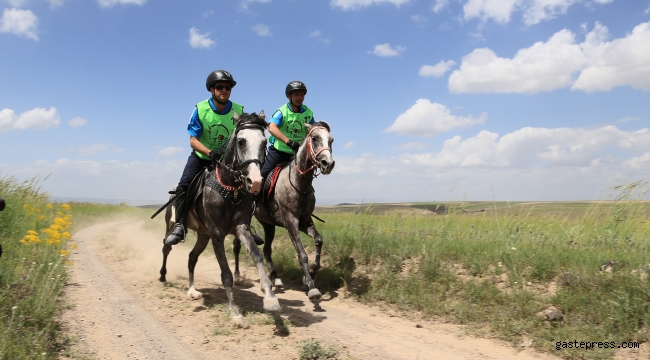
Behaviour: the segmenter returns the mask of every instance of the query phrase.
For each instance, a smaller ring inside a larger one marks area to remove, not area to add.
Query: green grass
[[[316,225],[324,238],[324,267],[316,278],[316,285],[322,290],[337,289],[346,284],[359,301],[371,304],[388,304],[403,311],[463,324],[518,345],[526,338],[533,338],[535,347],[566,358],[594,359],[611,358],[614,352],[610,349],[555,350],[556,341],[648,341],[650,318],[650,277],[643,274],[650,261],[650,203],[634,200],[643,185],[638,183],[615,189],[618,195],[612,202],[574,203],[479,204],[469,213],[463,204],[450,206],[446,215],[408,211],[409,206],[400,205],[360,207],[350,212],[352,206],[320,208],[316,213],[327,221]],[[279,240],[274,247],[274,260],[280,276],[294,278],[303,276],[285,231],[277,231]],[[564,321],[551,323],[541,320],[535,315],[553,304],[564,312]],[[612,259],[622,265],[610,273],[601,271],[599,267]],[[301,233],[307,251],[314,251],[311,239]]]
[[[58,298],[67,279],[66,267],[73,265],[66,258],[75,245],[68,241],[70,233],[112,215],[127,216],[141,212],[141,210],[123,206],[116,206],[82,203],[61,204],[49,201],[49,196],[38,188],[36,180],[20,182],[10,177],[2,177],[0,181],[0,197],[6,201],[7,205],[4,211],[0,212],[0,242],[4,252],[0,260],[0,359],[57,359],[59,351],[66,347],[67,338],[61,331],[56,319],[58,313],[64,305]]]

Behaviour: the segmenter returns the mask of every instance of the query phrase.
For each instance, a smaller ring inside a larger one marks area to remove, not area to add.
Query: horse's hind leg
[[[196,290],[194,286],[194,272],[196,264],[200,255],[205,249],[210,239],[209,235],[203,234],[197,234],[197,241],[193,249],[190,253],[188,259],[189,281],[189,288],[187,292],[187,295],[194,299],[199,299],[202,295],[202,293]]]
[[[171,245],[164,244],[162,251],[163,255],[163,261],[162,266],[160,270],[160,276],[159,281],[162,282],[166,282],[166,277],[167,271],[166,266],[167,258],[172,249]]]
[[[236,231],[237,238],[240,238],[249,253],[258,270],[260,279],[261,289],[265,296],[263,302],[263,306],[266,311],[280,311],[280,305],[272,290],[272,284],[265,271],[262,255],[256,245],[247,225],[243,224],[237,226]]]
[[[275,233],[275,225],[265,223],[261,223],[263,227],[265,235],[265,242],[263,250],[269,271],[269,278],[272,283],[277,287],[283,287],[283,284],[280,278],[277,277],[277,272],[274,266],[272,259],[272,243],[274,239]]]
[[[316,252],[314,260],[311,266],[311,270],[310,274],[312,277],[312,279],[315,279],[316,273],[320,268],[321,266],[320,262],[322,245],[323,245],[323,238],[317,230],[312,221],[306,228],[302,228],[300,229],[314,240],[315,248],[315,252]]]

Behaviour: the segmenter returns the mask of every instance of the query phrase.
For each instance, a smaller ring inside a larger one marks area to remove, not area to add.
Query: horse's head
[[[332,144],[334,140],[330,133],[330,126],[325,122],[320,121],[313,124],[306,124],[308,132],[307,138],[303,142],[307,147],[308,155],[311,160],[320,170],[324,174],[330,174],[335,165],[335,162],[332,155]]]
[[[250,114],[245,113],[241,115],[233,114],[233,118],[237,125],[234,133],[229,145],[229,149],[228,153],[232,154],[232,166],[242,173],[241,179],[245,182],[245,190],[250,193],[255,194],[261,190],[262,180],[260,169],[265,157],[265,149],[267,141],[264,132],[268,125],[265,120],[264,110],[258,115],[254,113]]]

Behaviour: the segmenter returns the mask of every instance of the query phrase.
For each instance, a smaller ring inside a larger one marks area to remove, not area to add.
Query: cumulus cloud
[[[584,42],[579,44],[575,42],[575,35],[570,31],[565,29],[556,33],[545,42],[537,42],[530,47],[519,50],[512,59],[499,57],[490,48],[480,48],[463,57],[460,69],[453,72],[449,78],[449,88],[452,93],[473,93],[490,92],[513,93],[532,93],[569,87],[586,91],[605,91],[617,86],[629,85],[641,89],[650,89],[650,47],[640,45],[650,43],[650,22],[637,25],[631,34],[625,37],[608,42],[608,29],[598,22],[592,31],[587,34]]]
[[[11,109],[7,108],[0,110],[0,132],[4,132],[16,130],[26,130],[30,129],[39,130],[44,130],[49,128],[58,126],[60,123],[60,118],[55,108],[51,107],[50,109],[40,108],[35,108],[18,115]]]
[[[525,10],[523,18],[526,25],[531,25],[536,24],[542,21],[554,18],[560,14],[566,14],[570,6],[576,3],[580,2],[580,0],[536,0],[531,3],[531,5]]]
[[[640,156],[632,158],[624,162],[623,165],[626,167],[637,169],[644,168],[650,168],[650,152],[649,152]]]
[[[86,125],[88,121],[87,120],[87,119],[79,117],[76,117],[72,119],[68,121],[67,120],[67,125],[74,128],[77,127],[81,127]]]
[[[189,30],[190,37],[189,41],[192,48],[209,48],[217,43],[209,38],[210,33],[208,32],[201,34],[197,28],[193,27]]]
[[[638,89],[650,90],[650,22],[645,22],[635,27],[632,32],[625,37],[608,42],[608,29],[597,22],[594,30],[588,34],[586,40],[581,46],[587,56],[586,67],[581,73],[571,88],[586,91],[607,91],[614,87],[628,85]]]
[[[393,48],[389,43],[385,43],[385,44],[376,45],[373,51],[372,52],[368,52],[369,54],[373,54],[380,57],[392,57],[400,55],[406,48],[402,46],[397,46]]]
[[[476,124],[480,124],[485,122],[487,118],[487,114],[483,113],[477,118],[471,116],[465,117],[452,115],[450,109],[443,105],[438,103],[432,103],[426,99],[419,99],[413,106],[404,113],[398,116],[393,124],[383,131],[386,132],[393,132],[420,136],[431,137],[441,132],[449,131],[458,128],[463,128],[470,127]]]
[[[510,21],[510,17],[516,6],[521,0],[468,0],[463,7],[464,15],[465,19],[479,18],[486,22],[489,18],[501,23],[506,23]]]
[[[313,30],[309,35],[310,37],[315,38],[320,41],[326,44],[328,44],[330,43],[330,39],[329,38],[322,35],[321,31],[317,30]]]
[[[650,129],[627,132],[612,126],[606,126],[595,129],[567,128],[544,128],[526,127],[499,137],[499,134],[488,131],[482,131],[475,136],[464,140],[459,136],[446,140],[440,153],[403,154],[401,160],[406,163],[437,167],[474,167],[519,168],[543,165],[585,167],[607,156],[607,151],[613,149],[626,150],[633,153],[650,150]]]
[[[78,147],[70,147],[62,149],[62,152],[69,153],[81,156],[91,156],[99,153],[108,152],[120,152],[124,151],[124,148],[111,144],[97,143],[86,146]]]
[[[439,13],[448,6],[449,2],[449,0],[436,0],[436,1],[433,7],[432,6],[432,11],[436,13]]]
[[[18,8],[24,6],[26,3],[27,5],[28,0],[7,0],[7,1],[12,7],[16,7]]]
[[[268,26],[263,24],[257,24],[252,28],[255,33],[260,36],[270,36],[271,34],[270,30]]]
[[[0,33],[9,33],[28,38],[38,41],[37,28],[38,18],[32,11],[13,8],[11,9],[4,9],[2,18],[0,20]]]
[[[456,62],[452,60],[446,61],[441,61],[435,65],[431,66],[427,65],[422,66],[419,71],[419,75],[425,77],[433,77],[438,78],[442,76],[456,64]]]
[[[375,4],[382,4],[387,3],[392,4],[398,7],[403,4],[408,2],[411,0],[331,0],[330,4],[335,7],[338,7],[344,10],[352,10],[361,8],[369,6]]]
[[[122,4],[126,5],[131,4],[138,5],[140,6],[145,4],[147,0],[97,0],[100,6],[105,8],[109,8],[114,6],[118,4]]]
[[[175,155],[184,151],[184,148],[180,147],[166,147],[164,148],[159,150],[158,153],[163,156],[167,157],[171,157]]]

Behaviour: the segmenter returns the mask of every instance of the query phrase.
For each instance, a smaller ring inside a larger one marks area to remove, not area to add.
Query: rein
[[[322,151],[329,150],[331,154],[331,150],[328,146],[324,146],[317,152],[314,151],[312,142],[311,137],[312,132],[318,129],[326,129],[326,128],[319,126],[312,128],[309,132],[307,136],[307,155],[308,153],[307,159],[312,165],[305,170],[301,170],[298,163],[297,158],[298,157],[294,158],[296,164],[295,166],[300,176],[302,176],[313,170],[313,169],[317,167],[317,157]],[[314,179],[319,175],[316,171],[313,174]]]

